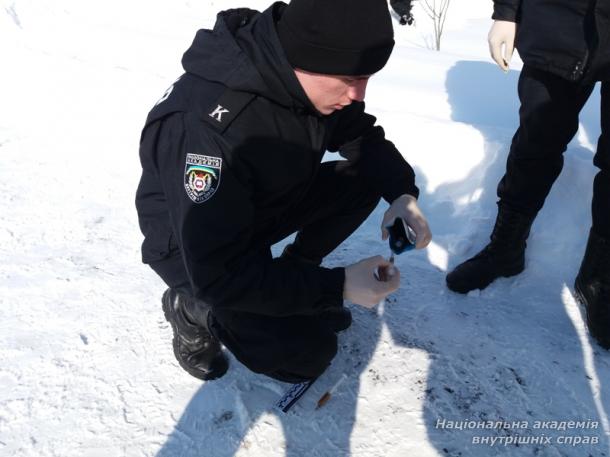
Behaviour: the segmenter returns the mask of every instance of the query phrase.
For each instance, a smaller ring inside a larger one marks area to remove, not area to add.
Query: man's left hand
[[[382,239],[387,241],[389,233],[386,227],[392,224],[397,217],[403,218],[408,225],[412,228],[416,235],[416,249],[423,249],[430,243],[432,236],[427,220],[419,208],[415,197],[408,194],[404,194],[394,200],[384,215],[381,227],[382,231]]]

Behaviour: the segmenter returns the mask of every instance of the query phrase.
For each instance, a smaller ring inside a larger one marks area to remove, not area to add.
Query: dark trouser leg
[[[244,313],[235,313],[228,325],[221,325],[214,316],[211,320],[211,330],[233,353],[239,360],[251,370],[285,382],[300,382],[318,377],[325,371],[337,352],[337,335],[317,316],[293,316],[280,318]]]
[[[336,331],[326,315],[308,316],[303,315],[280,318],[244,313],[234,313],[232,318],[214,325],[213,330],[239,360],[252,370],[285,382],[299,382],[317,377],[325,371],[337,352],[337,342]],[[327,162],[322,164],[318,174],[308,194],[284,215],[281,227],[268,238],[270,245],[297,231],[297,236],[293,246],[297,256],[317,264],[360,226],[377,205],[380,196],[370,189],[364,180],[344,172],[337,162]]]
[[[543,207],[544,201],[563,166],[563,153],[578,129],[578,115],[591,93],[594,84],[581,85],[572,83],[554,75],[525,66],[521,74],[518,87],[521,106],[519,113],[520,125],[513,138],[507,164],[506,173],[498,185],[498,194],[501,203],[516,211],[533,217]]]
[[[569,82],[551,74],[525,66],[519,78],[520,125],[513,138],[507,164],[506,173],[498,185],[499,209],[494,228],[490,238],[491,242],[477,255],[456,267],[446,278],[448,287],[456,292],[465,293],[475,289],[483,289],[497,278],[514,276],[525,269],[525,248],[531,225],[563,166],[563,153],[578,129],[578,115],[593,89],[593,84],[581,85]]]
[[[610,81],[604,81],[601,87],[601,135],[598,142],[594,163],[600,170],[596,176],[594,182],[592,206],[593,231],[604,238],[610,239]]]
[[[284,219],[283,227],[272,236],[271,243],[274,243],[297,231],[297,235],[293,244],[294,250],[302,257],[318,263],[358,228],[375,208],[380,199],[380,195],[372,191],[361,177],[352,175],[340,166],[341,162],[335,161],[323,163],[309,192],[302,201],[289,210]]]
[[[610,349],[610,111],[610,82],[606,81],[602,83],[601,96],[601,124],[602,132],[598,142],[594,163],[600,170],[596,176],[594,182],[592,209],[593,222],[582,263],[575,284],[576,297],[585,305],[588,329],[591,333],[604,348]]]
[[[150,263],[150,267],[160,276],[169,288],[176,289],[190,296],[192,295],[192,290],[184,264],[182,256],[176,245],[171,251],[168,257],[159,261]]]
[[[194,324],[207,329],[208,323],[209,304],[203,302],[194,298],[193,292],[183,260],[182,256],[178,247],[171,237],[170,244],[169,253],[167,257],[158,261],[148,264],[163,280],[169,288],[179,293],[189,299],[184,301],[183,306],[188,320]]]
[[[347,172],[340,162],[323,162],[313,186],[303,202],[296,206],[287,215],[287,225],[284,229],[284,233],[278,234],[276,241],[297,229],[297,235],[292,245],[293,252],[299,257],[318,263],[356,230],[366,219],[378,204],[381,196],[372,191],[364,180]],[[280,367],[267,375],[280,380],[294,382],[316,378],[325,371],[337,352],[337,336],[327,321],[329,316],[303,318],[299,317],[290,318],[290,331],[287,335],[292,341],[288,346],[293,346],[296,355],[285,360]]]
[[[309,343],[308,349],[297,357],[291,358],[284,362],[279,370],[266,374],[269,376],[280,381],[296,383],[314,379],[318,377],[327,369],[337,352],[337,338],[336,334],[324,330],[314,342]]]

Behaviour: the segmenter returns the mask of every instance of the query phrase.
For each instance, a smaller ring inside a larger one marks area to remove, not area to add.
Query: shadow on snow
[[[418,443],[404,443],[412,436],[410,430],[419,427],[440,456],[607,456],[609,443],[600,423],[610,411],[607,382],[610,377],[610,356],[593,343],[593,368],[601,383],[601,394],[596,405],[579,337],[564,305],[564,285],[571,286],[584,251],[590,218],[591,185],[594,174],[591,151],[573,142],[566,153],[565,168],[533,227],[528,249],[526,272],[515,278],[499,280],[483,292],[462,296],[446,290],[444,282],[445,271],[431,264],[426,252],[412,252],[397,259],[404,280],[401,288],[378,313],[352,305],[354,325],[339,337],[339,352],[331,367],[288,415],[270,409],[289,385],[251,373],[232,358],[231,370],[220,380],[204,384],[193,397],[157,457],[191,456],[230,457],[238,453],[246,455],[255,441],[258,454],[277,454],[282,437],[270,444],[256,439],[259,432],[282,425],[286,457],[316,456],[385,455],[384,449],[417,449]],[[484,159],[461,181],[444,184],[419,200],[435,235],[435,243],[447,251],[449,269],[477,252],[486,242],[496,216],[496,186],[504,171],[506,156],[518,121],[517,72],[502,73],[492,64],[460,60],[447,73],[446,87],[453,120],[478,128],[486,144]],[[337,264],[387,250],[381,241],[369,239],[375,233],[386,205],[382,203],[366,223],[327,259],[327,264]],[[544,436],[553,438],[553,445],[490,446],[473,444],[473,436]],[[487,421],[528,422],[528,429],[457,430],[447,428],[449,421]],[[366,442],[353,435],[357,405],[379,420],[380,435],[369,434]],[[599,134],[599,93],[597,89],[581,115],[582,127],[591,139]],[[597,430],[534,430],[534,421],[571,421],[600,421]],[[316,401],[345,372],[350,376],[323,411],[314,411]],[[359,390],[362,379],[373,389],[390,389],[393,393],[372,406]],[[560,435],[597,436],[600,444],[575,446],[555,444]],[[428,362],[409,365],[410,355],[422,352]],[[461,197],[472,195],[479,188],[482,192],[476,201],[460,205]],[[390,334],[391,344],[379,344],[384,326]],[[376,358],[392,357],[389,363],[370,363],[374,353]],[[424,173],[418,172],[419,188],[426,189]],[[443,154],[461,154],[459,144]],[[406,360],[396,365],[396,357]],[[587,224],[574,224],[585,219]]]

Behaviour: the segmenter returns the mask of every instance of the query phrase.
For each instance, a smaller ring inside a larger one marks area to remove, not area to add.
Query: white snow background
[[[287,415],[273,410],[273,404],[289,386],[252,373],[232,358],[230,371],[220,380],[203,384],[179,369],[171,350],[171,329],[163,317],[159,301],[165,285],[139,260],[141,239],[133,201],[139,175],[138,140],[147,112],[181,71],[180,59],[199,28],[212,26],[217,10],[240,6],[265,9],[267,1],[154,1],[0,0],[0,456],[155,456],[159,457],[306,456],[402,457],[459,456],[610,456],[610,356],[586,334],[581,310],[572,296],[572,285],[584,251],[590,220],[594,149],[599,133],[599,91],[595,92],[582,114],[580,131],[565,154],[565,167],[532,229],[524,274],[498,281],[484,291],[461,296],[445,289],[445,272],[483,247],[495,220],[495,191],[517,122],[516,84],[520,65],[517,57],[509,74],[502,73],[489,59],[486,42],[493,2],[486,0],[452,0],[441,52],[430,50],[430,21],[417,5],[415,27],[396,27],[397,45],[388,66],[371,80],[367,96],[368,109],[415,168],[421,190],[420,202],[434,233],[431,247],[396,258],[403,277],[401,288],[373,313],[350,303],[354,325],[340,336],[340,352],[330,368]],[[382,203],[366,223],[325,261],[328,266],[345,265],[389,250],[380,239],[379,223],[387,204]],[[316,400],[344,374],[349,376],[325,407],[315,411]],[[488,429],[455,429],[466,421],[507,421],[507,427]],[[504,446],[509,438],[523,444]]]

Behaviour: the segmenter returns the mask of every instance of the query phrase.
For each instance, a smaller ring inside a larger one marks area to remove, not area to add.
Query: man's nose
[[[348,93],[349,98],[353,101],[363,101],[365,97],[366,90],[368,79],[364,79],[362,80],[357,80],[352,83],[349,88]]]

